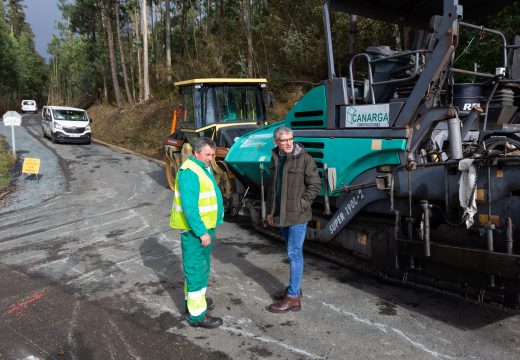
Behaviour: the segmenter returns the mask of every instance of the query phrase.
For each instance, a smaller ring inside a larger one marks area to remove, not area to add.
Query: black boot
[[[223,322],[221,318],[208,316],[209,315],[205,315],[203,319],[201,321],[194,323],[190,323],[188,324],[192,327],[202,327],[208,329],[212,329],[217,328],[222,325]]]

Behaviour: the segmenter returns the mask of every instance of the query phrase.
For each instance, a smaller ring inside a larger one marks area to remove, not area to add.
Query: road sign
[[[15,111],[7,111],[3,116],[4,127],[5,126],[21,126],[22,118],[20,114]]]
[[[37,174],[38,174],[40,165],[40,159],[38,158],[24,158],[24,160],[22,168],[22,173]]]
[[[16,159],[15,135],[14,137],[14,126],[20,126],[21,124],[22,119],[20,114],[15,111],[7,111],[3,116],[3,121],[5,126],[11,126],[12,144],[13,154]]]

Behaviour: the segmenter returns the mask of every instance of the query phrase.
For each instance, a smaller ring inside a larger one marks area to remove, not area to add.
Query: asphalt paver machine
[[[321,194],[313,206],[314,217],[308,228],[307,242],[313,241],[329,248],[339,249],[349,256],[358,259],[374,272],[390,279],[450,291],[476,300],[518,308],[520,301],[520,121],[518,109],[520,73],[520,46],[510,43],[502,32],[481,26],[477,22],[482,15],[489,15],[508,5],[511,1],[460,1],[454,0],[416,1],[328,0],[323,5],[329,78],[302,97],[281,122],[258,129],[239,138],[231,148],[225,160],[232,172],[245,186],[238,205],[248,210],[257,228],[267,230],[265,223],[265,185],[269,171],[270,151],[273,146],[273,131],[279,124],[293,128],[296,141],[302,144],[317,162],[323,183]],[[329,16],[333,10],[394,23],[415,29],[415,38],[408,49],[394,50],[387,46],[374,46],[348,59],[334,59]],[[497,38],[500,55],[493,72],[484,72],[456,67],[455,57],[461,32],[475,30]],[[349,68],[347,76],[337,76],[335,69],[338,63]],[[469,83],[456,83],[461,74],[473,78]]]

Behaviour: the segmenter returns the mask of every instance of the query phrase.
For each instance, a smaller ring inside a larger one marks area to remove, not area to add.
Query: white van
[[[22,100],[21,105],[21,109],[22,113],[29,112],[35,113],[37,112],[37,108],[36,101],[32,100]]]
[[[54,142],[73,142],[90,144],[91,140],[91,130],[90,125],[91,121],[88,116],[86,111],[82,109],[69,107],[57,106],[44,106],[42,110],[42,131],[44,137],[49,137]]]

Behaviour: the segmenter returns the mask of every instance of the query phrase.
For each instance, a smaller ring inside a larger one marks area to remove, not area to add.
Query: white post
[[[9,126],[11,127],[12,141],[12,143],[13,155],[16,160],[15,140],[14,131],[14,125]]]
[[[7,111],[2,117],[4,124],[4,126],[10,126],[11,128],[12,142],[13,155],[16,159],[15,141],[14,128],[14,126],[21,126],[22,120],[22,118],[20,114],[19,114],[15,111]]]

